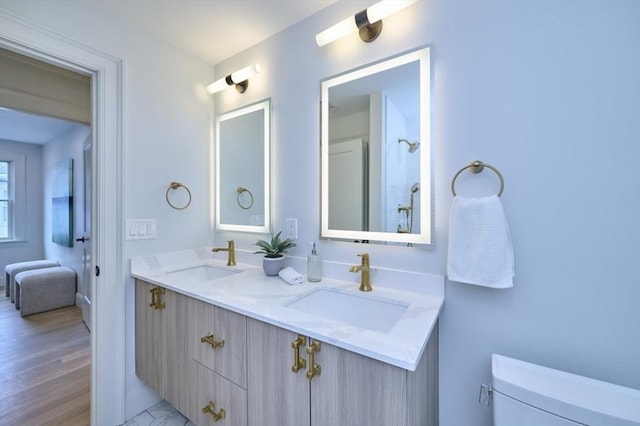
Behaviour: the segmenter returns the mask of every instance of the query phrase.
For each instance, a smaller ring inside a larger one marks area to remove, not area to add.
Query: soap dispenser
[[[322,258],[317,254],[316,245],[315,241],[312,245],[312,249],[311,253],[308,257],[307,268],[307,278],[309,282],[317,282],[321,281],[322,277]]]

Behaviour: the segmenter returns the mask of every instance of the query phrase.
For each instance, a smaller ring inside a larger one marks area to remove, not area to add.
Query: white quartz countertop
[[[395,366],[414,371],[435,325],[444,301],[444,278],[436,275],[411,273],[407,276],[387,270],[375,274],[372,267],[372,292],[359,292],[357,282],[324,277],[321,282],[289,285],[278,277],[267,277],[260,266],[242,263],[228,268],[224,260],[210,257],[205,249],[178,252],[170,254],[135,258],[131,258],[131,276],[197,299],[247,316]],[[408,306],[394,326],[387,332],[380,332],[355,326],[286,306],[291,301],[318,288],[338,289],[361,297],[396,301]],[[170,272],[204,265],[239,270],[243,272],[210,281],[201,281],[184,279]],[[422,291],[407,291],[405,286],[394,286],[396,280],[416,282],[414,286]]]

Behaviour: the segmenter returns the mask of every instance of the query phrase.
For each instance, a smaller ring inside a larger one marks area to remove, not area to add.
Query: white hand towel
[[[278,275],[279,275],[282,280],[291,285],[303,284],[305,278],[291,267],[286,267],[280,271]]]
[[[448,278],[452,281],[496,288],[507,288],[513,286],[514,268],[514,254],[508,225],[500,199],[496,194],[488,197],[478,198],[454,197],[450,212],[447,269]]]

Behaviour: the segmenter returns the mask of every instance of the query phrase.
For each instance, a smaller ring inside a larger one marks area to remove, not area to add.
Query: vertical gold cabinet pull
[[[209,401],[209,403],[201,410],[203,414],[207,414],[211,416],[214,422],[216,422],[225,418],[226,417],[226,413],[224,409],[222,408],[221,407],[217,414],[215,411],[215,404],[213,401]]]
[[[214,339],[214,335],[212,334],[208,334],[207,336],[201,337],[201,342],[204,343],[211,345],[212,349],[216,349],[222,347],[224,347],[225,343],[224,339],[217,341]]]
[[[320,365],[314,363],[314,353],[321,351],[321,346],[320,342],[316,340],[312,340],[311,345],[305,349],[308,355],[309,365],[308,370],[306,374],[307,378],[311,381],[314,376],[320,375],[321,371]]]
[[[291,368],[294,373],[296,373],[300,370],[306,368],[306,360],[299,355],[299,350],[300,346],[304,345],[306,339],[303,335],[298,335],[297,339],[292,342],[292,346],[294,354],[294,362]]]
[[[165,293],[165,289],[161,287],[157,288],[156,289],[156,304],[154,308],[157,309],[164,309],[166,306],[162,299],[162,295],[166,294]]]
[[[152,300],[149,306],[154,308],[155,309],[164,309],[166,306],[164,302],[162,300],[162,295],[165,294],[165,289],[161,287],[157,287],[150,290],[151,296],[152,296]]]
[[[158,288],[154,288],[148,291],[151,293],[151,302],[149,306],[152,307],[156,308],[157,300],[157,292]]]

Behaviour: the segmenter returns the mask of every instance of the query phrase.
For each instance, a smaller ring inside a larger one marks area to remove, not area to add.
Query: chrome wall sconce
[[[222,78],[207,86],[207,91],[211,94],[219,92],[231,86],[235,86],[236,90],[240,93],[244,93],[248,86],[250,78],[256,75],[260,72],[260,67],[258,64],[254,64],[241,69],[230,74]]]
[[[361,40],[368,42],[375,40],[382,31],[382,20],[396,12],[416,2],[418,0],[383,0],[355,14],[345,19],[322,32],[317,34],[315,39],[318,46],[323,46],[348,35],[358,30]]]

